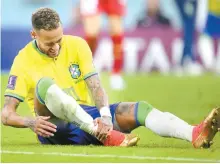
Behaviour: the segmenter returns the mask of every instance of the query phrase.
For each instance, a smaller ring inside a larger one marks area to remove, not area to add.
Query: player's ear
[[[32,38],[32,39],[36,39],[36,32],[33,30],[32,29],[30,33]]]

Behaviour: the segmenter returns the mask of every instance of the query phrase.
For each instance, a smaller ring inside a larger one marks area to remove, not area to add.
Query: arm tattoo
[[[5,100],[4,107],[10,106],[14,106],[15,108],[16,110],[19,104],[21,102],[15,98],[7,96],[6,95]]]
[[[16,111],[17,108],[20,102],[19,100],[13,97],[6,96],[5,98],[5,102],[4,107],[2,111],[2,123],[5,125],[7,125],[18,128],[23,128],[28,127],[34,130],[34,126],[36,121],[35,120],[35,119],[30,118],[26,117],[22,117],[17,114]]]
[[[4,109],[2,110],[7,110],[8,107],[12,107],[11,108],[16,110],[20,102],[20,101],[15,98],[7,96],[5,98]],[[8,112],[8,114],[4,117],[3,117],[2,121],[6,126],[8,122],[8,121],[11,116],[11,114],[12,116],[14,112],[12,111]]]
[[[133,103],[129,103],[123,102],[119,104],[115,112],[118,116],[119,115],[127,117],[134,114],[135,106],[135,104]]]
[[[2,121],[4,125],[7,125],[8,124],[8,120],[10,117],[12,113],[13,112],[9,112],[7,116],[2,118]]]
[[[35,119],[27,118],[26,118],[24,122],[25,126],[29,127],[30,129],[34,131],[36,120]]]
[[[98,75],[94,75],[90,77],[85,80],[89,89],[90,89],[93,99],[94,100],[97,107],[99,110],[102,107],[110,105],[108,103],[108,99],[107,94],[106,94],[104,89],[101,85],[101,83]]]

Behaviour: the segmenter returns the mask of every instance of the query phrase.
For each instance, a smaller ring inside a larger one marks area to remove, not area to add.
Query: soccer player
[[[121,90],[125,87],[125,83],[122,77],[121,78],[121,73],[123,66],[124,55],[123,54],[123,44],[124,34],[122,18],[125,12],[125,6],[126,0],[81,0],[80,3],[80,10],[82,17],[85,34],[85,38],[90,47],[93,55],[95,51],[97,46],[97,40],[100,32],[101,26],[101,14],[103,13],[107,15],[109,23],[109,29],[113,47],[113,67],[112,72],[110,78],[110,84],[111,88],[117,90]]]
[[[48,143],[57,144],[101,144],[100,140],[104,145],[111,146],[130,146],[137,143],[138,137],[130,134],[126,135],[112,130],[112,116],[110,112],[107,98],[105,93],[100,84],[98,76],[93,66],[91,52],[85,41],[80,38],[69,36],[64,36],[59,15],[53,10],[46,8],[41,8],[32,15],[32,20],[33,30],[30,34],[34,40],[25,46],[16,57],[12,66],[5,95],[5,105],[2,114],[2,122],[6,125],[21,128],[29,127],[37,134],[41,143],[50,144]],[[22,117],[16,114],[16,109],[20,102],[25,99],[33,112],[36,112],[37,118],[32,118]],[[51,83],[50,78],[53,78],[55,82],[60,86],[54,90],[59,97],[58,100],[54,100],[54,95],[47,100],[44,99],[47,87]],[[41,110],[46,106],[50,109],[52,113],[56,115],[56,109],[63,114],[57,116],[67,122],[58,120],[53,117],[45,116],[46,112]],[[77,104],[93,105],[93,100],[100,111],[95,111],[89,107],[84,109],[89,113],[87,113]],[[76,108],[70,108],[68,102],[76,104]],[[71,96],[66,95],[63,91],[58,91],[60,87]],[[95,124],[92,117],[96,118],[101,115],[101,119],[96,119]],[[67,110],[71,115],[67,115],[63,110]],[[114,109],[116,104],[109,107]],[[92,97],[88,94],[91,90]],[[92,136],[97,136],[98,140]],[[45,106],[40,105],[40,103]]]
[[[186,140],[192,143],[195,148],[208,148],[212,144],[212,140],[217,132],[220,128],[220,108],[216,108],[198,125],[194,126],[190,125],[173,114],[166,112],[162,112],[148,103],[143,101],[135,102],[124,102],[113,104],[109,106],[107,96],[101,84],[99,77],[95,71],[92,61],[92,54],[86,42],[82,39],[78,37],[63,35],[62,26],[59,16],[54,10],[47,8],[39,8],[32,16],[32,20],[33,30],[31,34],[34,39],[22,49],[16,57],[12,66],[5,95],[5,104],[1,114],[3,124],[15,127],[29,127],[36,132],[41,143],[46,144],[71,144],[86,145],[91,144],[98,145],[103,144],[107,146],[128,146],[135,145],[139,139],[135,136],[131,135],[125,135],[116,131],[111,131],[112,128],[119,131],[129,133],[134,129],[140,126],[144,126],[160,136],[177,138]],[[34,119],[20,116],[16,113],[16,109],[20,102],[26,99],[31,108],[35,110],[37,117]],[[93,106],[92,100],[97,105]]]
[[[201,66],[196,60],[196,58],[194,50],[194,42],[195,38],[194,36],[196,20],[196,14],[197,10],[198,2],[197,0],[175,0],[176,3],[180,14],[183,26],[183,38],[184,46],[180,63],[177,63],[176,70],[177,75],[181,75],[184,73],[191,75],[201,75],[203,72],[203,70]]]
[[[205,35],[202,36],[203,42],[203,43],[201,46],[202,49],[200,50],[206,52],[206,55],[209,56],[214,59],[213,45],[213,41],[216,40],[220,43],[219,41],[220,39],[220,27],[219,29],[220,21],[220,12],[219,7],[220,5],[220,1],[216,0],[209,0],[208,3],[208,13],[204,30]],[[213,70],[215,70],[220,76],[220,48],[218,51],[219,55],[217,55],[217,59],[215,61],[211,60],[205,61],[205,65],[208,69]],[[206,45],[203,45],[204,44]]]

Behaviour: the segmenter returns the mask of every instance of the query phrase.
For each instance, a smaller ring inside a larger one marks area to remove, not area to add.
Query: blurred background
[[[220,20],[219,16],[220,10],[220,4],[218,0],[199,0],[199,4],[196,0],[182,0],[185,4],[180,4],[181,0],[127,0],[126,3],[126,13],[123,18],[123,24],[125,31],[125,37],[123,47],[125,56],[124,59],[123,71],[127,73],[144,72],[148,73],[156,70],[164,74],[173,73],[177,75],[182,75],[184,67],[184,73],[192,75],[199,75],[204,72],[213,72],[218,74],[220,71],[220,47],[219,40]],[[18,51],[26,45],[31,39],[30,35],[31,25],[31,15],[34,10],[42,6],[50,7],[56,10],[60,15],[66,34],[81,36],[83,37],[83,31],[80,13],[79,0],[67,0],[63,1],[55,0],[2,0],[2,16],[1,33],[2,37],[1,43],[2,71],[9,71],[14,58]],[[94,57],[94,61],[98,70],[100,71],[112,69],[112,44],[108,34],[108,22],[106,16],[102,14],[102,28],[96,51]],[[181,12],[182,9],[190,15],[188,19],[183,19]],[[189,62],[188,58],[194,62]],[[193,16],[193,10],[196,13]],[[197,4],[189,4],[193,2]],[[211,23],[207,23],[210,19]],[[211,18],[209,18],[211,12]]]

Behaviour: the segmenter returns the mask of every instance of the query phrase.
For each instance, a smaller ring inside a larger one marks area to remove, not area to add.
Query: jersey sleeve
[[[14,60],[13,64],[11,68],[5,93],[4,95],[16,98],[21,101],[24,101],[27,95],[29,86],[28,87],[27,78],[27,73],[25,71],[24,65],[22,61],[18,57],[18,55]]]
[[[83,77],[84,80],[89,77],[93,75],[97,74],[97,73],[94,66],[93,62],[92,53],[88,45],[85,40],[84,40],[80,38],[79,41],[79,49],[78,54],[79,60],[79,64]]]

